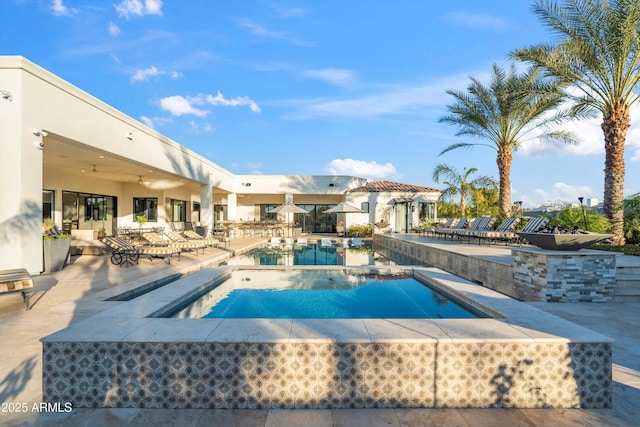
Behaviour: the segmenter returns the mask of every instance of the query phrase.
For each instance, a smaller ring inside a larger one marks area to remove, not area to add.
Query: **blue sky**
[[[460,0],[454,1],[400,0],[249,1],[178,0],[1,0],[0,54],[21,55],[236,174],[350,175],[437,187],[431,172],[439,162],[458,168],[476,167],[482,175],[498,177],[494,150],[480,147],[437,155],[452,143],[476,141],[455,136],[456,128],[438,121],[453,100],[445,91],[466,89],[471,75],[485,82],[494,62],[508,67],[507,55],[515,48],[550,40],[551,36],[530,10],[531,2],[524,0]],[[579,196],[602,199],[604,151],[599,119],[568,125],[584,139],[579,146],[552,145],[529,139],[515,155],[512,168],[512,200],[522,200],[526,208],[563,200],[575,202]],[[640,192],[640,136],[635,108],[626,148],[626,194]]]

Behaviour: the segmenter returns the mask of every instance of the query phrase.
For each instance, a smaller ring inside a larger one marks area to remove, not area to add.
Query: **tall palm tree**
[[[459,129],[456,135],[470,135],[487,141],[480,143],[456,143],[444,149],[440,155],[457,148],[470,148],[477,145],[489,147],[497,151],[496,161],[499,173],[499,203],[500,215],[511,216],[511,191],[510,172],[514,153],[525,139],[536,137],[549,141],[556,140],[566,143],[577,143],[577,138],[572,133],[553,129],[558,125],[572,117],[571,112],[559,108],[562,101],[562,86],[557,79],[543,79],[538,71],[531,69],[521,74],[517,73],[513,64],[507,72],[494,64],[491,81],[487,87],[472,76],[466,92],[448,90],[447,93],[455,98],[455,102],[447,107],[449,113],[441,118],[440,122],[456,125]]]
[[[466,205],[470,198],[477,193],[478,189],[485,187],[494,188],[498,185],[493,178],[485,176],[478,177],[470,181],[470,176],[478,172],[477,168],[472,168],[468,169],[465,167],[462,173],[450,166],[445,164],[438,164],[433,171],[433,178],[436,183],[439,183],[441,178],[446,180],[442,183],[446,186],[439,198],[445,200],[453,200],[455,196],[459,196],[459,203],[461,212],[461,216],[466,216]]]
[[[556,44],[544,44],[516,50],[512,53],[513,57],[529,62],[545,71],[547,75],[560,78],[577,88],[576,92],[567,94],[577,111],[601,114],[603,118],[601,126],[604,134],[605,152],[605,168],[603,212],[612,222],[614,236],[613,243],[621,245],[625,243],[624,230],[624,179],[625,172],[624,147],[627,131],[630,125],[630,107],[639,100],[637,90],[640,80],[640,0],[564,0],[561,5],[550,1],[539,1],[533,6],[533,10],[549,28],[561,38]]]

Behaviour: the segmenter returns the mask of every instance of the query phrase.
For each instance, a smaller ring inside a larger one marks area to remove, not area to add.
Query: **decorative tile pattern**
[[[44,399],[48,401],[71,401],[78,407],[217,408],[371,408],[394,407],[499,407],[542,408],[557,407],[608,408],[611,404],[611,345],[599,343],[549,343],[459,342],[366,343],[101,343],[45,342],[43,348],[43,381]]]

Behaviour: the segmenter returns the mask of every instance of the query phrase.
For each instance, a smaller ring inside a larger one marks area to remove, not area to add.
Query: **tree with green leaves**
[[[485,187],[494,188],[498,186],[493,178],[485,176],[480,176],[470,181],[470,176],[478,172],[478,168],[464,168],[463,172],[461,173],[451,166],[444,164],[438,164],[433,171],[433,179],[437,184],[443,178],[445,187],[439,198],[446,201],[453,200],[457,195],[459,198],[459,203],[461,216],[466,216],[466,205],[471,200],[474,195],[480,194],[478,190]]]
[[[471,136],[479,138],[484,142],[462,142],[448,146],[439,155],[458,148],[471,148],[475,146],[483,146],[493,148],[497,153],[496,161],[499,174],[499,204],[500,214],[505,217],[511,215],[511,185],[510,176],[513,154],[526,138],[538,138],[548,141],[557,141],[574,144],[578,142],[577,137],[572,133],[555,129],[559,125],[573,117],[572,112],[560,108],[562,100],[562,84],[556,79],[543,79],[541,73],[533,68],[518,75],[513,64],[507,72],[494,63],[491,80],[488,86],[483,85],[480,81],[472,77],[466,92],[450,90],[446,92],[455,98],[455,102],[447,107],[448,113],[439,120],[458,127],[457,136]]]
[[[560,3],[552,1],[537,1],[532,9],[540,18],[559,38],[557,42],[538,45],[516,50],[512,53],[513,57],[530,63],[544,71],[547,76],[561,79],[575,89],[565,94],[573,104],[574,111],[600,115],[604,118],[601,127],[604,133],[605,155],[603,213],[612,221],[614,237],[611,242],[616,245],[624,245],[624,178],[625,174],[624,149],[626,137],[630,124],[630,107],[639,100],[637,91],[640,78],[640,0],[565,0]]]

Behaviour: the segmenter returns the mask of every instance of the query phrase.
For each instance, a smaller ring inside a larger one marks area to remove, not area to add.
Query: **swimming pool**
[[[314,243],[302,246],[294,245],[290,246],[278,245],[274,246],[268,245],[264,247],[256,248],[236,256],[228,261],[228,265],[281,265],[285,266],[302,265],[395,265],[394,262],[375,252],[371,244],[354,247],[336,246],[323,246],[319,244]]]
[[[382,275],[376,274],[358,274],[335,270],[278,270],[246,270],[234,271],[229,278],[193,301],[186,302],[185,306],[166,316],[180,318],[258,318],[341,319],[376,318],[380,319],[405,318],[474,318],[479,316],[414,278],[411,273]]]

